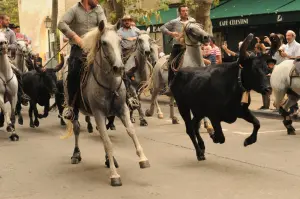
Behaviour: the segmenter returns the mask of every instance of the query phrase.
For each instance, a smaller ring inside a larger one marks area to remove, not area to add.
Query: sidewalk
[[[253,91],[251,91],[251,101],[250,108],[252,111],[256,116],[269,118],[282,120],[281,114],[280,116],[273,106],[273,101],[274,97],[272,95],[271,97],[271,101],[270,106],[271,110],[259,110],[259,109],[262,105],[262,98],[261,94],[259,94]],[[169,97],[165,96],[160,96],[159,95],[158,100],[160,104],[168,105],[169,103]],[[145,101],[150,102],[151,96],[145,97],[143,94],[141,97],[142,101]],[[296,118],[293,118],[294,121],[300,121],[300,117]]]

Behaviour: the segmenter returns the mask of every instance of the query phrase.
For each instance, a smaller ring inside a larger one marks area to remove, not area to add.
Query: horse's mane
[[[99,39],[100,41],[101,33],[98,27],[96,27],[92,29],[89,32],[84,35],[82,39],[83,45],[83,50],[87,53],[87,63],[88,65],[93,64],[96,54],[97,50],[97,46]],[[114,26],[110,24],[105,24],[105,30],[113,30],[114,28]]]

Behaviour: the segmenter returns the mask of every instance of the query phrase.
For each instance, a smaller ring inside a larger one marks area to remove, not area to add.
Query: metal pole
[[[51,58],[51,54],[50,43],[50,29],[48,29],[48,41],[49,55],[49,60]]]

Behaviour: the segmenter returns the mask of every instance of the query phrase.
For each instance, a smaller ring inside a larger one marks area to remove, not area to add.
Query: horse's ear
[[[119,19],[115,25],[115,30],[118,31],[121,27],[122,23],[121,25],[121,20]]]
[[[101,20],[98,27],[100,32],[104,32],[103,31],[105,27],[105,22],[102,20]]]

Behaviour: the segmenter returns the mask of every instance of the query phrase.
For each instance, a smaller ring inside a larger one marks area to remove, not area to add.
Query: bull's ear
[[[118,31],[120,29],[122,24],[121,25],[121,20],[119,18],[117,22],[115,25],[115,30]]]
[[[105,27],[105,22],[102,20],[101,20],[98,27],[100,32],[103,32]]]

